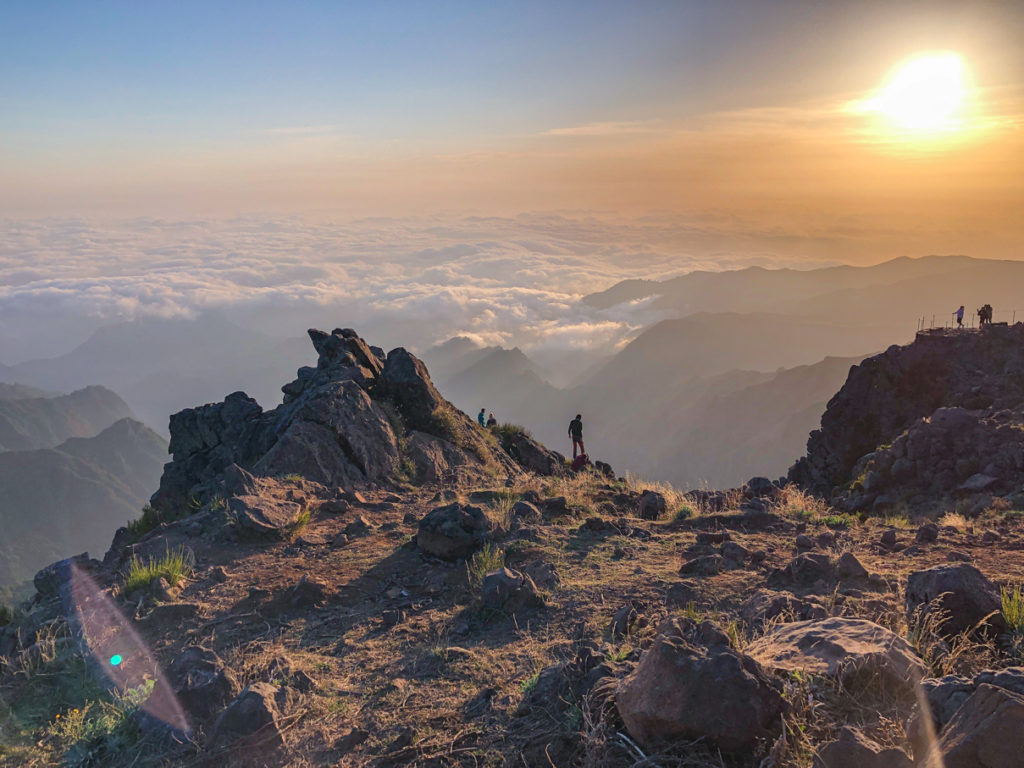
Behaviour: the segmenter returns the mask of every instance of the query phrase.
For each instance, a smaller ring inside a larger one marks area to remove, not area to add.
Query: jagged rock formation
[[[180,509],[192,499],[205,502],[216,490],[219,478],[232,463],[261,476],[299,475],[326,486],[351,488],[390,481],[403,474],[407,479],[438,480],[451,473],[491,471],[516,472],[512,460],[485,439],[479,428],[438,394],[423,363],[401,347],[387,353],[371,347],[351,329],[336,329],[330,334],[314,329],[308,332],[319,357],[316,367],[301,367],[295,380],[283,386],[284,403],[268,412],[242,391],[231,394],[222,402],[184,410],[170,417],[172,462],[167,465],[152,504],[159,509]]]
[[[810,434],[806,455],[791,468],[788,479],[818,494],[832,497],[837,504],[848,510],[866,510],[902,503],[923,511],[955,497],[984,492],[1009,495],[1021,492],[1024,456],[1024,323],[1011,326],[990,326],[979,332],[942,331],[919,334],[914,344],[894,347],[851,368],[846,384],[829,403],[819,429]]]

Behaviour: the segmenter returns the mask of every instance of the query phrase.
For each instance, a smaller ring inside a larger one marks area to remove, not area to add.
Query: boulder
[[[804,553],[795,558],[783,568],[774,570],[769,576],[767,582],[768,586],[774,588],[794,585],[809,586],[819,581],[832,582],[836,580],[836,574],[835,567],[831,559],[827,554],[817,553]]]
[[[221,710],[237,689],[238,683],[230,669],[226,668],[219,656],[211,650],[200,646],[190,646],[174,659],[168,669],[168,679],[179,702],[191,718],[200,721],[210,720]]]
[[[754,659],[731,649],[726,634],[709,622],[697,623],[678,617],[664,622],[652,646],[641,658],[635,670],[619,683],[615,697],[616,705],[630,735],[639,743],[649,749],[678,739],[705,740],[728,753],[749,748],[760,738],[769,736],[780,727],[784,703],[779,684],[767,675]]]
[[[483,579],[481,599],[484,605],[497,610],[504,610],[516,614],[543,607],[544,603],[532,579],[527,575],[505,567],[487,574]]]
[[[493,523],[481,508],[456,502],[452,504],[431,510],[420,522],[417,535],[417,545],[424,553],[447,560],[469,557],[488,540],[494,527]]]
[[[795,621],[802,621],[827,618],[828,610],[817,601],[799,598],[789,592],[761,589],[745,601],[740,609],[740,616],[751,626],[760,626],[780,616]]]
[[[1024,745],[1024,696],[993,685],[982,684],[961,706],[940,734],[936,749],[941,756],[943,768],[1016,768],[1022,764],[1022,749]]]
[[[638,502],[637,511],[638,516],[642,519],[649,520],[657,520],[663,517],[667,510],[667,504],[664,495],[658,492],[644,489]]]
[[[566,457],[554,451],[549,450],[523,432],[501,432],[500,439],[502,447],[518,465],[530,472],[545,476],[560,476],[565,474]]]
[[[41,598],[47,599],[65,593],[72,580],[74,574],[79,571],[95,574],[101,567],[101,563],[90,558],[87,552],[76,556],[55,562],[45,567],[36,573],[33,579],[33,585]]]
[[[938,526],[934,523],[925,523],[918,528],[915,539],[917,543],[933,543],[938,540],[939,532]]]
[[[228,508],[235,517],[239,530],[248,534],[272,538],[283,538],[295,527],[304,511],[304,506],[293,501],[262,495],[260,496],[238,496],[228,499]]]
[[[246,686],[219,715],[213,726],[210,737],[211,747],[222,747],[231,745],[233,749],[244,749],[249,748],[267,751],[276,749],[284,745],[284,741],[276,699],[279,688],[268,683],[257,682]]]
[[[724,570],[733,569],[737,567],[735,563],[727,560],[719,554],[712,554],[693,558],[683,563],[679,570],[679,575],[696,575],[711,576],[719,573]]]
[[[305,607],[321,605],[326,602],[330,594],[330,587],[326,584],[315,579],[309,579],[308,574],[304,574],[288,594],[288,603],[294,607]]]
[[[915,612],[929,613],[937,610],[946,615],[937,628],[944,634],[950,637],[973,628],[987,619],[989,624],[997,629],[1002,629],[1001,598],[998,589],[977,568],[967,563],[959,563],[937,566],[910,574],[907,581],[906,594],[906,607],[908,618],[912,620]]]
[[[805,534],[801,534],[796,537],[795,544],[796,548],[801,551],[808,551],[814,549],[816,545],[814,540],[809,536]]]
[[[511,509],[511,514],[515,517],[527,522],[538,522],[541,518],[541,513],[534,504],[524,500],[521,500],[514,503]]]
[[[909,757],[899,749],[882,747],[855,729],[844,725],[838,739],[826,745],[814,756],[813,768],[912,768],[913,764]]]
[[[867,570],[856,556],[851,552],[846,552],[837,559],[836,566],[836,573],[839,579],[845,581],[854,581],[866,579],[869,574]]]
[[[916,686],[928,671],[907,642],[882,626],[866,620],[841,617],[833,617],[780,625],[749,644],[745,650],[764,667],[775,670],[800,671],[836,678],[848,684],[872,684],[877,682],[908,697],[913,695]]]

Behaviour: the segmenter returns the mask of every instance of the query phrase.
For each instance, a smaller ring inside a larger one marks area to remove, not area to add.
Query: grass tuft
[[[129,562],[124,584],[124,590],[127,595],[141,588],[147,587],[156,579],[162,577],[173,587],[177,585],[181,580],[193,574],[194,558],[191,552],[187,551],[182,546],[174,550],[167,549],[164,555],[155,559],[151,557],[144,562],[136,556]]]
[[[479,588],[487,574],[504,567],[505,561],[505,554],[496,544],[488,543],[473,555],[468,564],[470,582],[475,588]]]

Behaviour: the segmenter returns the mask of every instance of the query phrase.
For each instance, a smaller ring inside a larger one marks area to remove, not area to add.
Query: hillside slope
[[[134,416],[129,407],[117,394],[101,386],[90,386],[66,395],[43,397],[38,396],[0,397],[0,451],[21,451],[55,446],[72,437],[92,437],[118,420]],[[7,392],[27,392],[21,387],[4,385]]]
[[[95,436],[88,438],[73,438],[54,448],[0,453],[0,528],[3,532],[0,547],[0,589],[12,589],[23,583],[48,562],[85,551],[98,554],[105,550],[114,531],[128,520],[135,518],[159,479],[166,456],[166,443],[148,427],[129,419],[122,419]]]

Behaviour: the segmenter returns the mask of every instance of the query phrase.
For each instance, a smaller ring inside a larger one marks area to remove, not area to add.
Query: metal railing
[[[917,327],[917,332],[939,329],[958,329],[955,311],[946,316],[937,313],[930,316],[922,316],[918,318]],[[1000,323],[1012,325],[1016,323],[1016,317],[1018,310],[1014,309],[994,310],[991,323]],[[976,310],[968,312],[965,307],[962,329],[976,329],[980,326]],[[1024,312],[1022,312],[1022,320],[1024,320]]]

